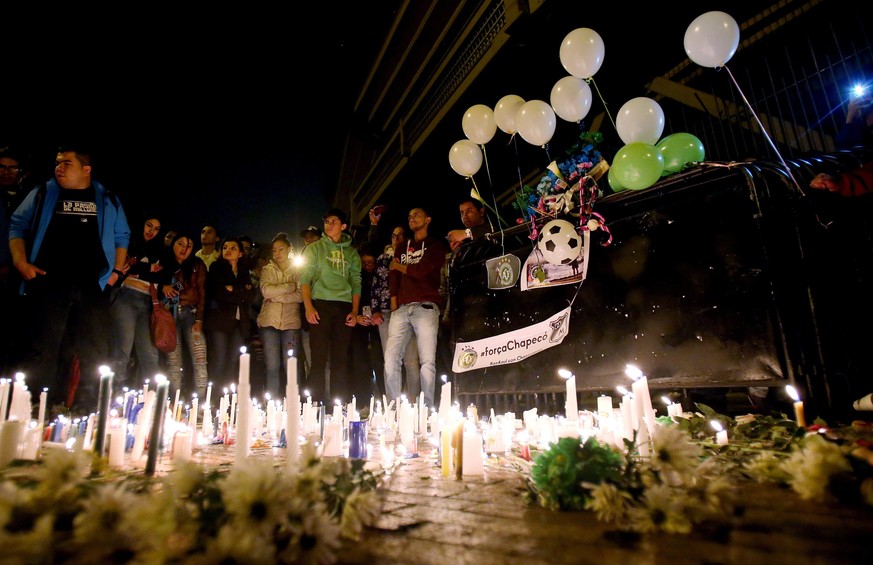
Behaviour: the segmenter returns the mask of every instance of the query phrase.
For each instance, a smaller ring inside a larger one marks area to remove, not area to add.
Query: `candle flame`
[[[616,387],[617,391],[624,396],[632,396],[632,395],[624,386],[620,385]]]
[[[573,376],[572,372],[564,368],[562,368],[558,370],[559,377],[560,376],[565,379],[569,379]]]
[[[242,354],[246,354],[247,350],[248,349],[244,346],[240,347],[240,353]]]
[[[447,383],[447,377],[444,373],[442,376],[441,374],[441,379],[443,383]]]
[[[112,372],[109,366],[105,365],[101,365],[98,370],[100,375],[103,376],[107,376],[111,374],[112,374]]]
[[[800,397],[798,392],[794,386],[790,385],[786,385],[785,389],[787,394],[788,394],[791,399],[796,402],[800,400]]]
[[[162,384],[167,381],[167,377],[161,374],[157,374],[156,376],[155,374],[155,381],[158,385]]]
[[[663,396],[661,397],[662,403],[663,401],[665,405],[669,406],[673,403],[672,402],[667,396]]]
[[[288,355],[289,357],[293,357],[294,355],[294,351],[293,349],[289,349],[288,351]]]
[[[718,432],[725,430],[721,423],[715,420],[714,420],[710,422],[710,426],[715,430]]]
[[[632,379],[636,381],[643,376],[642,372],[637,366],[630,364],[626,365],[625,374]]]

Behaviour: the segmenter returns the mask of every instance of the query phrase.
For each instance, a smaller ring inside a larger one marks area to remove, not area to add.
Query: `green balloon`
[[[664,169],[665,174],[670,174],[678,172],[684,168],[686,164],[703,161],[705,156],[704,148],[702,142],[695,136],[689,133],[680,132],[669,135],[658,142],[657,146],[663,155],[665,164]]]
[[[664,169],[664,158],[660,150],[654,145],[641,142],[633,142],[624,146],[616,153],[610,173],[610,178],[614,172],[616,180],[625,187],[632,190],[639,190],[649,187],[659,180]]]
[[[623,186],[617,179],[611,167],[607,174],[607,178],[608,184],[614,193],[617,193],[622,191],[627,190],[627,187]]]

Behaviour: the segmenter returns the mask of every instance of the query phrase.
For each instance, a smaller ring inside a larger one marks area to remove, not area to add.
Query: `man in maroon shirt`
[[[407,344],[414,334],[418,344],[419,359],[421,364],[420,383],[409,383],[410,395],[417,394],[417,389],[424,392],[424,404],[433,407],[435,383],[435,362],[440,313],[445,301],[440,292],[441,270],[449,250],[444,240],[428,235],[428,227],[431,222],[431,216],[422,208],[415,208],[408,214],[408,225],[414,236],[395,249],[394,258],[390,265],[389,279],[392,313],[390,319],[385,353],[385,388],[389,400],[397,398],[401,395],[401,359]]]

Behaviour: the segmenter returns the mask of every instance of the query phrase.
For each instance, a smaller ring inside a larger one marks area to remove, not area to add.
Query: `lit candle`
[[[180,410],[181,406],[180,397],[181,388],[177,388],[175,392],[174,402],[173,407],[173,415],[174,419],[179,420],[180,416]]]
[[[239,413],[236,431],[236,443],[235,460],[238,464],[244,462],[249,453],[249,442],[251,433],[250,422],[250,417],[252,406],[250,395],[250,355],[243,346],[241,349],[238,390],[239,398]]]
[[[38,428],[42,428],[44,424],[47,400],[47,388],[44,388],[39,397],[38,421],[37,426]]]
[[[727,432],[719,421],[714,420],[710,422],[711,427],[716,431],[716,443],[719,445],[728,445],[729,441]]]
[[[647,378],[640,369],[633,365],[627,365],[625,373],[634,380],[632,387],[635,402],[640,412],[640,418],[644,420],[650,427],[654,425],[654,411],[651,400],[651,397],[647,382]]]
[[[155,391],[148,391],[147,395],[144,397],[143,406],[137,413],[133,447],[131,451],[131,462],[138,462],[142,454],[144,447],[146,435],[146,430],[149,428],[150,418],[153,411],[152,408],[155,401]],[[90,419],[87,425],[90,426]]]
[[[231,384],[232,397],[230,409],[229,420],[231,427],[235,427],[236,423],[236,414],[237,398],[238,398],[236,390],[235,385]]]
[[[288,469],[292,470],[296,467],[298,456],[298,445],[300,414],[300,399],[297,380],[297,359],[293,355],[293,350],[289,350],[289,355],[287,363],[286,380],[286,440],[287,448],[286,461]]]
[[[597,403],[598,412],[601,417],[608,417],[612,414],[613,408],[613,400],[611,396],[605,395],[598,396]]]
[[[199,410],[197,393],[192,393],[192,399],[191,408],[189,412],[188,423],[190,431],[192,446],[197,442],[197,431],[198,409]]]
[[[795,418],[798,426],[804,428],[806,427],[805,415],[803,402],[794,386],[790,385],[786,385],[786,391],[793,401],[793,405],[795,414]]]
[[[577,420],[579,419],[576,391],[576,376],[566,369],[560,369],[559,374],[561,377],[566,379],[566,397],[565,406],[566,418],[570,420]]]
[[[8,403],[9,387],[9,380],[4,378],[0,378],[0,423],[6,422],[6,416]]]
[[[94,450],[99,457],[103,457],[105,437],[107,427],[112,390],[112,383],[113,373],[106,365],[99,368],[100,374],[100,383],[98,397],[98,416],[96,434],[94,442]]]
[[[163,429],[168,398],[169,381],[162,375],[156,375],[155,379],[157,386],[154,411],[149,439],[147,462],[145,470],[145,474],[148,476],[154,475],[158,452],[161,446]]]

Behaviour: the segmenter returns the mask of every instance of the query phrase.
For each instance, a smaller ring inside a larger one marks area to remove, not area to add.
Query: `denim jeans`
[[[402,360],[402,364],[406,374],[407,388],[407,396],[414,402],[413,397],[417,398],[420,392],[420,371],[421,367],[418,354],[417,341],[414,334],[409,341],[403,353]],[[387,345],[391,313],[391,310],[383,312],[384,322],[378,326],[383,354],[387,351]]]
[[[182,355],[183,345],[189,355],[194,375],[194,385],[199,398],[204,398],[208,383],[207,360],[207,350],[206,339],[202,332],[194,332],[194,325],[196,318],[193,306],[183,306],[178,309],[176,317],[177,336],[176,347],[174,351],[167,354],[167,362],[170,380],[174,390],[182,389],[182,377],[183,359]]]
[[[440,312],[435,304],[428,302],[421,303],[417,302],[403,305],[393,312],[390,318],[387,345],[385,352],[385,370],[386,392],[389,401],[401,395],[401,354],[405,349],[410,339],[415,336],[418,346],[418,353],[421,365],[420,374],[420,390],[424,392],[424,401],[427,407],[434,406],[435,368],[435,361]]]
[[[218,383],[238,383],[239,377],[239,366],[240,348],[245,344],[238,325],[227,332],[214,329],[206,331],[208,343],[209,365],[209,371],[213,380]],[[218,384],[222,387],[227,385]]]
[[[152,380],[160,372],[159,361],[159,353],[152,341],[150,330],[150,321],[152,309],[152,301],[150,295],[122,286],[115,294],[110,310],[112,322],[112,365],[114,373],[114,385],[119,391],[124,385],[135,389],[146,379]],[[132,351],[135,352],[140,381],[135,383],[132,375],[127,375]]]
[[[300,329],[294,329],[280,330],[270,326],[260,327],[259,331],[263,346],[266,374],[266,392],[270,393],[273,398],[282,398],[286,389],[280,387],[287,384],[286,379],[281,377],[282,368],[287,368],[288,353],[289,349],[294,351],[295,357],[299,357]],[[298,386],[301,380],[298,375]]]

